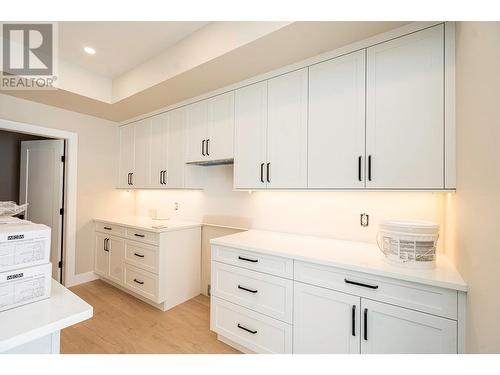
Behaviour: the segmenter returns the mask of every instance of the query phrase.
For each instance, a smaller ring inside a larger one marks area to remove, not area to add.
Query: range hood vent
[[[223,159],[207,161],[189,162],[185,164],[203,166],[208,166],[225,165],[234,164],[234,159],[232,158],[228,159]]]

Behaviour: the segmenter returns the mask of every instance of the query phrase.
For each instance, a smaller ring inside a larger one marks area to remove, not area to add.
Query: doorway
[[[63,283],[63,263],[64,187],[64,181],[65,141],[61,139],[54,139],[7,131],[0,131],[0,164],[2,188],[0,188],[0,200],[14,201],[18,204],[29,203],[26,211],[20,215],[20,218],[41,224],[45,224],[51,228],[51,249],[50,260],[52,264],[52,276],[57,282]]]

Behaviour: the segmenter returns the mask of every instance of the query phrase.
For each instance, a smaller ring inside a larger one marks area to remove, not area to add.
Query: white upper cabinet
[[[234,187],[242,189],[266,188],[266,181],[264,175],[264,171],[267,158],[266,150],[267,144],[267,81],[264,81],[238,89],[235,94],[235,128],[234,147],[235,151],[234,156]]]
[[[184,108],[181,108],[168,112],[168,121],[167,130],[168,134],[167,138],[166,147],[168,151],[167,163],[164,175],[164,187],[171,188],[180,188],[187,187],[184,185],[185,169],[196,168],[185,164],[184,157],[184,140],[186,121],[186,112]]]
[[[207,160],[217,160],[232,159],[234,155],[233,150],[234,124],[234,91],[226,93],[207,100],[207,113],[208,121],[207,125],[206,152]]]
[[[132,185],[138,187],[144,187],[148,186],[150,179],[151,142],[151,119],[146,119],[135,123],[135,132],[134,141],[135,145],[134,160],[134,170],[132,178]]]
[[[201,163],[219,160],[233,159],[234,108],[234,91],[218,95],[218,96],[189,105],[187,109],[186,163]]]
[[[300,354],[360,354],[360,297],[301,283],[294,282],[294,313],[293,352]]]
[[[367,51],[367,73],[366,160],[367,176],[366,187],[380,189],[443,189],[444,183],[444,25],[439,25],[434,27],[370,47]]]
[[[266,179],[268,188],[307,188],[307,102],[308,70],[306,68],[279,76],[268,81],[268,114]]]
[[[186,143],[185,158],[186,162],[198,162],[205,159],[206,155],[207,124],[207,101],[200,101],[186,107],[186,137],[185,141]]]
[[[127,124],[129,125],[122,126],[119,131],[120,143],[120,153],[119,170],[118,183],[119,187],[131,187],[131,176],[134,171],[134,151],[135,149],[134,144],[135,124]]]
[[[361,305],[363,326],[362,330],[361,349],[361,354],[457,354],[457,322],[452,320],[366,299],[363,298]]]
[[[169,122],[169,113],[154,116],[151,120],[151,156],[149,186],[158,188],[165,187],[165,176],[167,168],[169,147],[167,146],[169,141],[169,134],[168,130]]]
[[[365,51],[362,50],[311,66],[309,70],[309,113],[308,136],[308,187],[320,189],[364,189],[365,120]]]

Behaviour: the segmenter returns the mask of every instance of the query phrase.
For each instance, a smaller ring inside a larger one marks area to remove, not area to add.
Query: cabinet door
[[[123,281],[123,269],[124,247],[124,240],[116,237],[107,237],[109,238],[107,246],[109,251],[109,279],[121,285]]]
[[[235,121],[234,154],[234,187],[242,189],[265,188],[266,184],[264,174],[265,165],[267,157],[266,152],[267,110],[267,80],[236,90],[235,97]]]
[[[366,128],[367,179],[366,188],[394,189],[438,189],[444,187],[444,92],[444,26],[440,25],[432,28],[376,45],[367,49],[367,113]]]
[[[168,113],[155,116],[151,119],[151,148],[149,180],[149,186],[159,188],[166,187],[162,180],[164,171],[167,170],[168,144],[168,121],[169,113]]]
[[[208,160],[214,160],[229,159],[233,158],[234,114],[234,91],[211,98],[207,102],[208,130],[206,151]]]
[[[134,172],[132,180],[133,187],[148,187],[150,176],[151,144],[151,119],[146,119],[136,123],[135,128],[135,137]]]
[[[130,187],[129,182],[129,174],[134,172],[134,152],[135,124],[129,124],[124,126],[120,127],[119,131],[120,137],[120,151],[119,174],[119,178],[118,185],[121,187]]]
[[[268,115],[267,138],[267,150],[266,179],[268,188],[307,188],[307,90],[308,72],[306,68],[268,80]]]
[[[206,152],[207,126],[207,101],[201,101],[187,106],[186,111],[186,162],[192,162],[203,161],[207,159]]]
[[[294,328],[293,336],[294,342],[293,347],[294,353],[315,354],[343,354],[360,353],[360,297],[355,296],[305,284],[294,282]]]
[[[455,321],[383,303],[362,299],[361,305],[363,326],[361,344],[361,353],[386,354],[446,354],[457,353],[457,322]]]
[[[364,158],[365,136],[365,51],[363,50],[330,60],[313,66],[309,68],[309,113],[308,136],[308,188],[350,189],[364,188]]]
[[[95,248],[94,271],[101,276],[108,277],[109,273],[109,251],[107,247],[107,239],[108,237],[102,234],[96,233],[95,236]]]
[[[184,164],[184,136],[186,120],[185,115],[185,110],[181,108],[169,112],[168,131],[168,141],[167,145],[168,153],[166,172],[166,187],[171,188],[184,188],[184,169],[192,166]]]

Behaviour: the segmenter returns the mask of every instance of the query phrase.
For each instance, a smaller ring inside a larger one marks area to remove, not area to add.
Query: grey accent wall
[[[40,140],[44,138],[31,135],[4,131],[0,131],[0,201],[14,201],[17,203],[19,199],[20,158],[21,142],[31,140]]]

